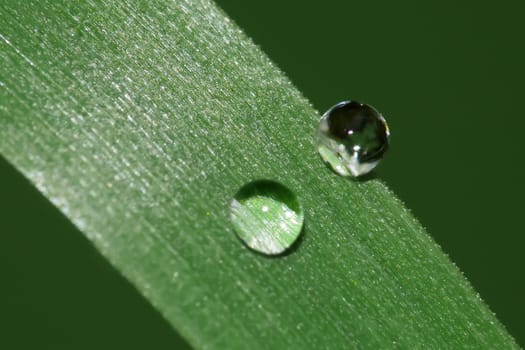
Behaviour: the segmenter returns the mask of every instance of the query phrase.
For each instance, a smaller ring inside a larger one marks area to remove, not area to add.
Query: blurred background
[[[525,121],[522,104],[525,78],[524,2],[506,0],[492,3],[443,1],[435,2],[340,1],[328,0],[317,2],[268,0],[255,2],[219,0],[218,4],[288,76],[321,113],[340,100],[353,99],[373,105],[385,115],[392,130],[391,149],[376,173],[405,203],[466,276],[520,345],[525,345],[525,231],[522,225],[525,195],[524,135]],[[154,349],[183,348],[188,347],[151,306],[96,252],[82,235],[4,160],[0,158],[0,272],[0,349],[112,349],[116,348],[143,349],[155,344]]]

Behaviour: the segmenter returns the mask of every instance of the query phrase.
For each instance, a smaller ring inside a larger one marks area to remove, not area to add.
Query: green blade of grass
[[[22,172],[51,202],[59,208],[195,348],[391,348],[513,348],[517,346],[455,267],[390,191],[378,180],[355,182],[338,177],[324,166],[315,151],[313,135],[319,115],[281,73],[211,2],[207,1],[170,1],[117,3],[51,1],[4,3],[0,11],[0,153]],[[235,236],[227,208],[233,195],[246,183],[261,178],[281,182],[297,194],[305,211],[304,239],[292,254],[270,259],[246,249]]]

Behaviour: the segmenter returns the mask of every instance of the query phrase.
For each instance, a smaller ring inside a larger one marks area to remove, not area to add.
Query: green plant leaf
[[[320,161],[313,143],[318,114],[284,76],[210,1],[148,1],[123,3],[47,1],[2,3],[0,31],[0,152],[60,209],[195,348],[410,348],[512,348],[516,345],[455,267],[390,191],[379,180],[351,181],[337,176]],[[304,239],[292,253],[271,259],[248,250],[235,236],[228,212],[230,200],[241,187],[257,178],[282,182],[299,197],[305,213]]]

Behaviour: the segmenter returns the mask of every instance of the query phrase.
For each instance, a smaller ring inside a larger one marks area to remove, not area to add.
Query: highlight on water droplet
[[[303,209],[296,195],[282,184],[268,180],[257,180],[242,187],[235,195],[230,204],[230,215],[237,236],[250,248],[258,252],[268,255],[276,255],[281,254],[291,247],[300,235],[302,230],[304,219]]]
[[[317,133],[317,145],[319,153],[324,161],[329,164],[334,171],[340,175],[357,177],[368,173],[377,166],[388,148],[390,134],[388,126],[382,115],[371,106],[354,101],[344,101],[330,108],[321,118]]]

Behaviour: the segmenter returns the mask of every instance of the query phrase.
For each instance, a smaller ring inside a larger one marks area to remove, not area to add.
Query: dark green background
[[[525,194],[524,136],[525,122],[522,104],[525,78],[524,5],[519,1],[500,1],[491,6],[477,2],[453,2],[324,1],[320,2],[282,1],[247,2],[222,0],[218,3],[276,63],[321,112],[342,99],[354,99],[372,104],[385,114],[392,130],[392,148],[376,174],[394,190],[463,272],[520,344],[525,344],[525,259],[522,251],[525,241],[522,219]],[[72,225],[4,161],[0,159],[0,342],[0,348],[106,349],[183,348],[184,344],[162,319],[123,278],[108,265]]]

